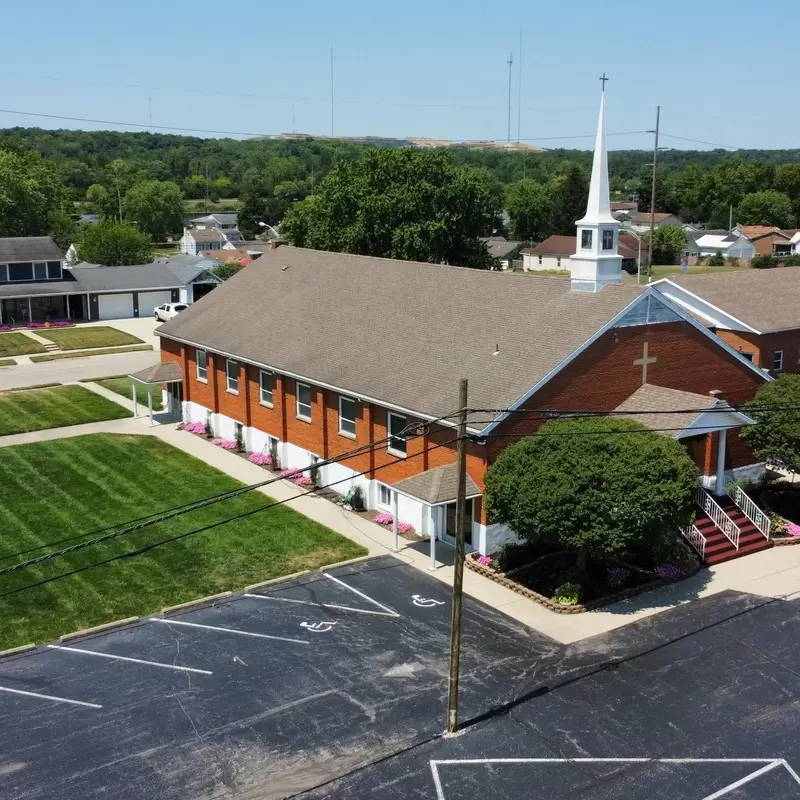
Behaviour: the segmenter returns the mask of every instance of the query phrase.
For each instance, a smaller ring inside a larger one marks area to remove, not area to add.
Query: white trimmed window
[[[389,487],[382,484],[378,484],[378,493],[377,504],[383,507],[391,508],[393,499],[393,491]]]
[[[227,391],[234,394],[238,394],[239,386],[239,367],[238,363],[230,359],[226,359],[226,381]]]
[[[390,412],[388,415],[388,426],[389,444],[388,448],[389,452],[396,455],[405,456],[407,451],[406,435],[402,432],[406,426],[406,421],[405,417]]]
[[[339,434],[352,438],[356,438],[356,403],[355,399],[349,397],[339,396]]]
[[[207,351],[198,349],[196,353],[197,380],[204,382],[207,382],[208,374],[208,356]]]
[[[311,388],[308,384],[298,383],[296,385],[296,414],[298,418],[308,421],[311,421],[312,408],[311,403]]]
[[[261,370],[259,375],[260,395],[260,404],[271,407],[273,406],[273,397],[274,377],[273,373],[267,371]]]
[[[774,351],[773,360],[773,365],[772,369],[776,372],[782,371],[783,367],[783,350]]]
[[[602,247],[603,250],[614,250],[614,230],[603,230]]]
[[[592,249],[593,230],[581,230],[581,249]]]

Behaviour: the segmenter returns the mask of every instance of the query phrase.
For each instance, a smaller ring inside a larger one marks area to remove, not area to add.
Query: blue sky
[[[799,26],[800,6],[795,0],[760,0],[756,14],[747,0],[674,0],[670,3],[574,0],[547,3],[516,0],[493,4],[480,0],[406,0],[389,3],[378,0],[296,0],[292,3],[146,0],[131,4],[115,0],[30,0],[3,8],[4,49],[0,77],[0,108],[147,125],[151,102],[154,125],[272,134],[289,131],[330,134],[330,47],[334,46],[334,122],[336,135],[436,136],[453,139],[505,139],[507,130],[508,52],[514,52],[512,138],[517,134],[519,34],[523,33],[521,138],[546,146],[591,147],[592,137],[556,140],[547,137],[591,135],[595,125],[601,72],[608,72],[608,133],[650,130],[654,125],[655,106],[661,103],[664,145],[681,148],[698,146],[665,134],[739,147],[800,148],[800,115],[796,63],[788,31]],[[0,126],[31,125],[92,129],[111,126],[0,113]],[[610,148],[652,147],[652,136],[641,134],[611,136]]]

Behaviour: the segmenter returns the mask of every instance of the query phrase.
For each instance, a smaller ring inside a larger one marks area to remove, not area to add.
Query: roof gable
[[[60,261],[64,260],[64,254],[50,237],[8,237],[0,239],[0,263],[5,263],[39,261]]]

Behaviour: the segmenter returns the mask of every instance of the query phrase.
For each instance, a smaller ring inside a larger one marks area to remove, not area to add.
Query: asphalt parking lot
[[[561,646],[468,599],[465,604],[461,710],[468,727],[456,737],[442,737],[446,700],[450,611],[448,587],[388,556],[287,582],[213,606],[139,624],[0,662],[0,797],[73,800],[110,797],[187,800],[226,798],[428,798],[438,800],[542,798],[716,800],[800,799],[800,652],[797,647],[800,619],[797,604],[729,592],[701,600],[575,645]]]

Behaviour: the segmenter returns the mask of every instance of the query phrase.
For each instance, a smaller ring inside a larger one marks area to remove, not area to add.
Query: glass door
[[[444,526],[443,539],[451,543],[455,543],[456,527],[456,503],[454,502],[443,506]],[[465,543],[468,549],[472,547],[473,510],[473,499],[467,499],[465,507],[464,521],[465,535]]]

